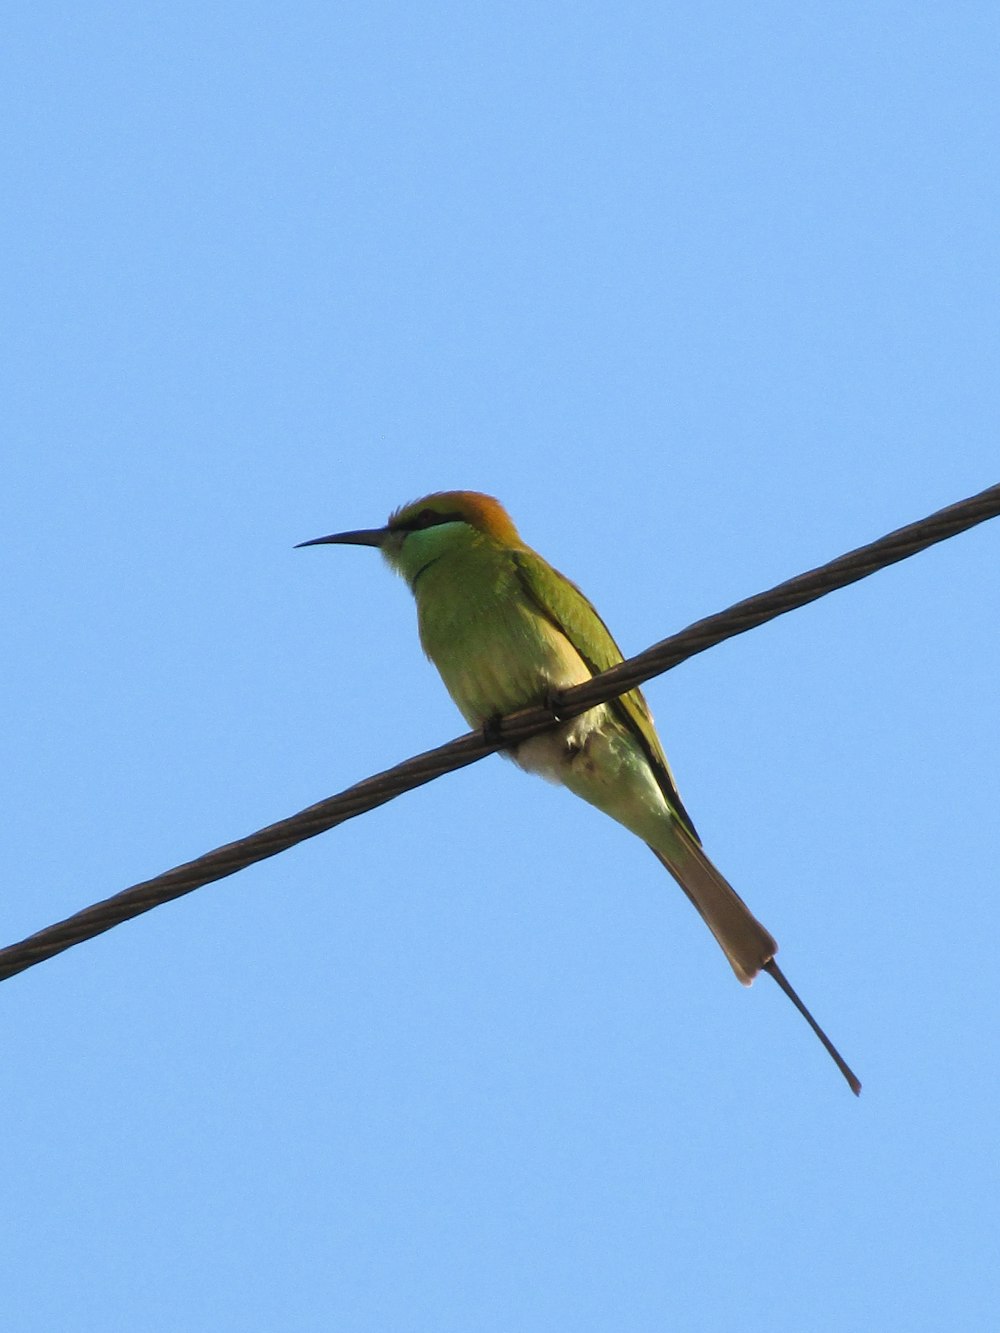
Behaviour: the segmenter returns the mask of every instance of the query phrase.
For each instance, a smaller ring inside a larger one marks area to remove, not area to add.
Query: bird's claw
[[[549,686],[546,690],[542,700],[542,705],[552,716],[555,721],[564,721],[559,705],[560,703],[560,691]]]
[[[491,745],[497,745],[503,742],[502,726],[503,714],[497,713],[485,719],[481,725],[481,733],[485,742]]]
[[[504,714],[497,713],[485,718],[480,727],[480,732],[485,742],[492,746],[508,746],[510,742],[503,732]],[[541,707],[551,714],[554,721],[559,722],[564,720],[560,710],[560,691],[550,687],[544,693],[541,700]]]

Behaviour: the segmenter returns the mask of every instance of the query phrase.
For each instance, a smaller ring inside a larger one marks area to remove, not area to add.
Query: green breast
[[[550,628],[523,593],[514,561],[507,552],[486,550],[441,557],[423,570],[412,588],[417,601],[421,644],[439,671],[447,688],[469,725],[479,725],[488,718],[542,701],[551,681],[565,674],[562,656]]]

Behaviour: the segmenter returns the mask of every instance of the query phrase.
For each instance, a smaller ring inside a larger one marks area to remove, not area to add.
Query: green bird
[[[299,545],[348,544],[378,547],[391,567],[404,577],[416,599],[421,643],[469,726],[489,728],[500,716],[534,705],[546,705],[553,693],[581,683],[623,661],[623,656],[601,617],[581,591],[522,541],[512,520],[497,499],[474,491],[438,492],[395,510],[384,527],[333,534]],[[761,969],[769,973],[802,1013],[857,1095],[860,1083],[776,965],[776,941],[710,861],[682,801],[642,692],[635,689],[511,748],[510,756],[524,769],[561,784],[626,827],[647,844],[685,892],[720,945],[738,979],[748,986]]]

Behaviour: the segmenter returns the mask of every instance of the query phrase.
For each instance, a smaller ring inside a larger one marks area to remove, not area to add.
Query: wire
[[[367,779],[296,814],[119,893],[0,950],[0,981],[147,911],[283,851],[417,787],[539,733],[624,692],[731,637],[744,632],[862,578],[1000,514],[1000,484],[829,562],[698,622],[610,670],[551,699],[551,708],[534,707],[503,718],[485,732],[472,732]]]

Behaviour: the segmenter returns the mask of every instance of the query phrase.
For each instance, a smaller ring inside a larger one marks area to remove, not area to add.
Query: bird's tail
[[[669,842],[663,847],[650,848],[680,885],[714,935],[741,983],[748,986],[760,970],[772,960],[777,950],[776,941],[711,862],[697,842],[678,821],[672,820]]]
[[[716,938],[740,981],[747,986],[761,970],[767,971],[804,1017],[856,1095],[860,1093],[861,1083],[801,1000],[775,961],[776,941],[751,912],[729,883],[724,879],[686,828],[674,819],[671,827],[669,843],[663,848],[650,848],[681,886]]]
[[[803,1003],[775,961],[777,950],[775,938],[756,918],[732,885],[722,877],[683,824],[673,819],[668,843],[662,848],[651,847],[699,911],[702,919],[716,938],[736,975],[747,987],[759,972],[767,972],[777,983],[815,1032],[856,1096],[862,1088],[856,1074]]]

